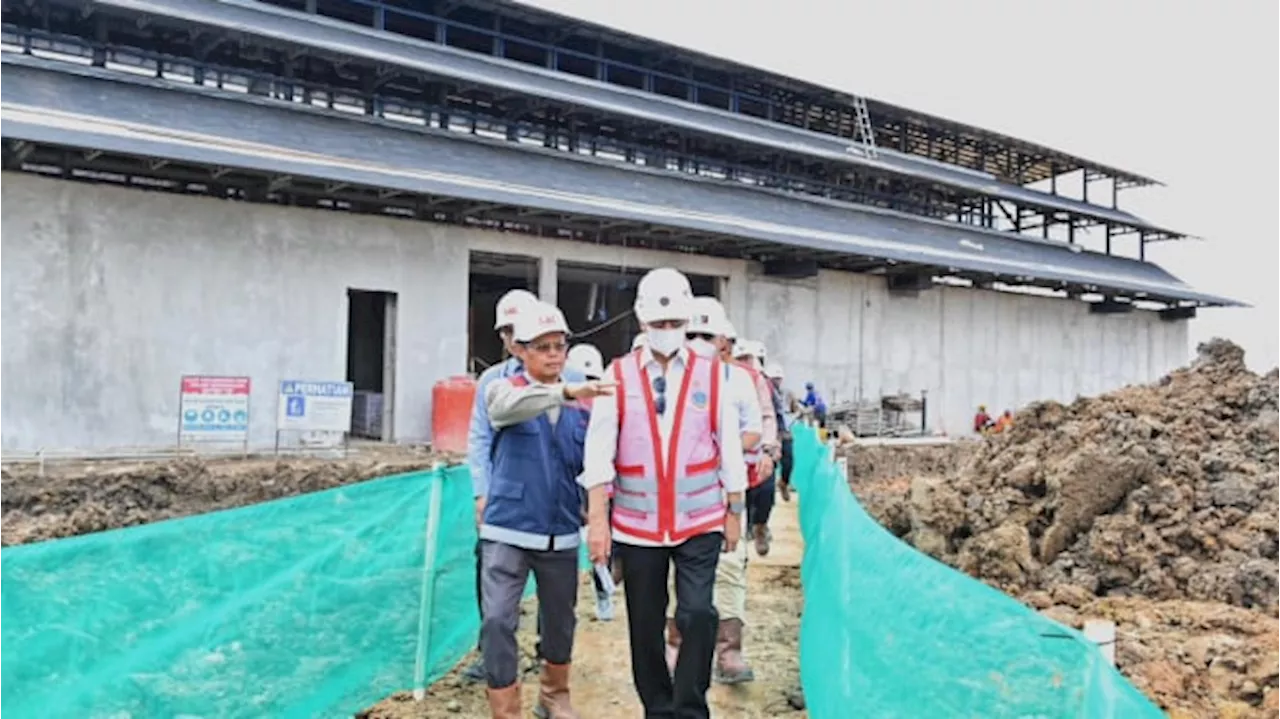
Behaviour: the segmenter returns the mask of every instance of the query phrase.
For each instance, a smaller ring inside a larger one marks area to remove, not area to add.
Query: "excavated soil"
[[[1079,627],[1085,618],[1110,617],[1118,622],[1117,660],[1122,671],[1176,717],[1275,717],[1277,697],[1277,515],[1278,411],[1276,370],[1262,377],[1245,369],[1241,348],[1216,339],[1200,346],[1197,361],[1151,385],[1132,387],[1065,405],[1053,402],[1034,403],[1017,414],[1012,431],[970,443],[939,462],[936,448],[893,448],[893,452],[924,452],[922,459],[906,461],[885,455],[888,448],[857,448],[851,453],[851,486],[862,502],[888,529],[933,556],[1018,597],[1062,622]],[[899,467],[919,472],[908,477]],[[876,468],[859,475],[857,467]]]
[[[752,548],[748,568],[747,625],[743,649],[756,674],[755,682],[731,687],[712,684],[708,697],[713,716],[753,719],[780,717],[803,719],[807,713],[791,707],[789,700],[799,688],[798,638],[802,598],[799,570],[802,549],[794,503],[778,503],[771,520],[774,539],[773,548],[768,557],[758,557]],[[600,622],[594,618],[594,589],[585,575],[580,585],[571,687],[573,702],[580,716],[594,718],[635,717],[643,714],[631,677],[625,607],[624,586],[616,597],[617,615],[612,622]],[[468,684],[460,678],[459,671],[475,659],[469,655],[453,672],[430,687],[424,700],[417,703],[409,692],[397,693],[359,714],[360,719],[434,719],[489,716],[484,685]],[[524,716],[530,716],[538,687],[538,676],[533,659],[535,600],[523,605],[519,638],[525,669],[522,679]]]
[[[167,461],[101,462],[68,462],[49,465],[42,476],[33,465],[17,465],[0,471],[0,501],[3,513],[0,526],[3,547],[72,536],[231,508],[330,488],[383,476],[425,468],[442,458],[421,448],[381,446],[355,450],[345,460],[308,457],[233,458],[203,459],[194,457]]]

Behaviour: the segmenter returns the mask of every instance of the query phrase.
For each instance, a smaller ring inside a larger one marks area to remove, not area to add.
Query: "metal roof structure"
[[[512,0],[466,0],[467,4],[486,9],[502,17],[514,17],[536,25],[568,29],[612,43],[657,52],[678,60],[685,60],[691,66],[716,68],[732,75],[753,77],[780,87],[791,88],[818,96],[827,96],[838,102],[850,102],[854,98],[850,94],[732,60],[656,40]],[[900,127],[910,124],[946,126],[960,135],[975,138],[975,146],[983,141],[999,145],[1017,147],[1029,155],[1046,158],[1043,169],[1032,169],[1027,178],[1028,183],[1048,179],[1050,162],[1056,162],[1059,173],[1082,170],[1098,172],[1122,180],[1130,186],[1161,185],[1158,180],[1057,149],[958,121],[881,101],[868,97],[873,115],[892,117]],[[265,0],[274,4],[288,5],[288,0]],[[984,163],[977,157],[973,157],[973,164],[981,167]],[[482,33],[487,28],[475,28]]]
[[[7,166],[39,171],[41,163],[65,165],[57,172],[152,178],[131,183],[183,192],[232,182],[237,172],[262,180],[247,187],[268,202],[273,194],[334,195],[348,186],[360,188],[384,212],[430,219],[446,214],[485,218],[495,228],[521,229],[547,223],[580,228],[573,237],[734,256],[811,259],[824,266],[861,271],[907,269],[1012,285],[1030,285],[1167,303],[1171,307],[1238,305],[1234,300],[1198,292],[1155,265],[1052,243],[1028,241],[1004,233],[726,183],[685,178],[661,172],[480,139],[465,139],[426,128],[410,130],[387,121],[302,106],[284,106],[249,95],[230,99],[194,85],[180,91],[159,81],[5,54],[0,120]],[[466,208],[450,209],[450,200],[466,201]]]
[[[875,157],[866,157],[860,144],[852,140],[594,80],[363,27],[325,17],[288,10],[252,0],[91,0],[88,4],[117,8],[284,43],[320,49],[340,55],[455,79],[508,92],[524,94],[716,136],[824,161],[886,172],[1051,213],[1061,213],[1142,232],[1143,242],[1183,237],[1182,233],[1162,228],[1128,212],[1006,183],[987,173],[951,166],[887,148],[878,149]]]

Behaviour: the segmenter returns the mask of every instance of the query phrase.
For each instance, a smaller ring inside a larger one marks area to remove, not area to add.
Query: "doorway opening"
[[[389,442],[394,441],[394,386],[395,378],[397,293],[348,289],[347,358],[346,379],[354,385],[351,435]]]
[[[572,332],[571,344],[588,343],[594,345],[608,361],[629,351],[633,340],[640,330],[639,323],[634,316],[633,309],[638,281],[648,272],[647,268],[630,268],[569,262],[560,262],[557,269],[557,298]],[[695,296],[715,296],[717,283],[713,276],[687,274]]]
[[[503,294],[513,289],[525,289],[537,295],[539,266],[536,258],[505,255],[481,252],[471,252],[470,259],[468,301],[469,310],[468,333],[468,371],[476,375],[505,359],[502,342],[493,329],[496,318],[496,304]]]

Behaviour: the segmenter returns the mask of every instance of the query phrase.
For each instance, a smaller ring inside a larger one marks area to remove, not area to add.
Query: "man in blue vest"
[[[502,341],[506,360],[483,371],[477,382],[476,399],[473,406],[468,439],[468,461],[473,489],[476,523],[480,525],[487,497],[494,430],[490,423],[484,398],[486,389],[493,381],[519,375],[523,370],[519,344],[513,340],[514,321],[523,309],[540,304],[538,298],[527,290],[515,289],[504,294],[497,303],[495,329]],[[463,671],[463,678],[472,682],[484,682],[485,676],[483,657],[479,657]],[[477,542],[475,550],[476,562],[476,592],[478,611],[483,612],[481,597],[481,543]],[[566,381],[581,381],[585,378],[574,368],[565,368],[564,373]],[[482,650],[478,640],[477,649]]]
[[[540,300],[524,288],[507,291],[498,301],[495,311],[496,318],[494,328],[502,342],[506,360],[486,369],[478,378],[468,437],[468,462],[473,489],[476,523],[479,527],[487,498],[493,432],[483,398],[487,386],[495,380],[518,375],[524,366],[517,355],[518,348],[512,338],[515,319],[522,308],[536,305]],[[474,682],[485,681],[483,657],[479,657],[462,672],[464,679]],[[478,540],[475,548],[476,566],[476,593],[478,610],[482,612],[481,599],[481,544]]]
[[[488,489],[479,529],[482,559],[482,649],[491,715],[496,719],[521,718],[518,645],[516,638],[520,600],[531,570],[535,576],[540,609],[540,653],[543,659],[540,693],[534,714],[545,719],[577,719],[570,701],[569,676],[575,626],[582,497],[577,481],[583,467],[583,447],[590,412],[582,402],[612,392],[613,383],[600,381],[565,383],[562,373],[567,353],[568,326],[561,311],[542,302],[520,309],[512,333],[524,365],[522,373],[489,383],[483,398],[494,431]]]

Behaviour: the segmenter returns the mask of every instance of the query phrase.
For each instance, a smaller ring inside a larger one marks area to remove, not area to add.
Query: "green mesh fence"
[[[802,575],[804,598],[800,651],[802,684],[811,716],[818,718],[864,716],[880,719],[934,717],[994,719],[1000,717],[1139,719],[1164,715],[1106,662],[1097,647],[1078,633],[1041,616],[1011,598],[920,553],[893,537],[858,505],[837,466],[809,428],[796,427],[794,481],[800,496],[800,518],[805,547]]]
[[[2,711],[13,717],[346,717],[393,692],[429,682],[446,672],[474,642],[478,626],[474,590],[474,523],[466,468],[407,474],[245,508],[3,550],[4,589],[2,603]],[[429,533],[428,516],[438,517]]]
[[[250,507],[87,536],[5,549],[0,554],[5,576],[0,622],[2,705],[14,717],[312,717],[347,716],[395,691],[426,684],[445,673],[473,644],[478,626],[474,593],[474,528],[468,471],[460,468],[403,475]],[[797,427],[795,474],[805,543],[801,673],[812,717],[1072,717],[1140,719],[1161,714],[1108,665],[1086,639],[898,542],[862,511],[812,432]]]

